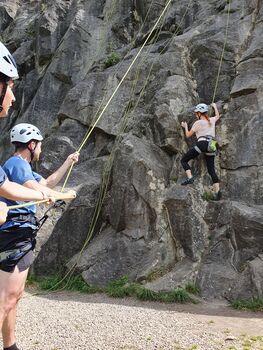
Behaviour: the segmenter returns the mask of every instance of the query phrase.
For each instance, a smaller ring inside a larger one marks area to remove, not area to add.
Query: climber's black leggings
[[[204,154],[206,162],[207,169],[210,176],[211,176],[212,180],[213,183],[217,183],[220,182],[220,181],[215,171],[215,166],[214,164],[215,160],[215,156],[213,155],[208,155],[206,154],[208,145],[208,141],[197,141],[196,145]],[[188,152],[181,158],[181,163],[185,171],[187,170],[191,170],[191,169],[188,163],[190,160],[196,158],[200,153],[193,147],[188,150]]]

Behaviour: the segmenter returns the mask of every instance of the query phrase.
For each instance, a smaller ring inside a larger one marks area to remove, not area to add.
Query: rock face
[[[16,122],[29,122],[37,125],[46,136],[38,171],[46,177],[59,166],[70,152],[78,148],[90,127],[96,123],[93,131],[81,151],[80,163],[74,167],[67,186],[78,190],[78,195],[56,223],[51,222],[41,230],[37,257],[33,267],[35,273],[44,274],[72,266],[81,274],[88,283],[103,286],[109,281],[127,275],[133,280],[144,281],[149,288],[157,290],[170,289],[196,282],[205,298],[239,298],[262,297],[263,293],[263,100],[263,66],[262,55],[263,7],[260,1],[232,0],[229,7],[228,1],[220,0],[173,1],[136,62],[104,113],[100,114],[139,50],[164,7],[167,1],[153,2],[149,0],[97,0],[81,1],[65,0],[47,1],[4,1],[0,2],[0,20],[2,39],[14,54],[18,64],[21,77],[14,88],[17,100],[9,118],[2,122],[1,155],[3,161],[12,153],[8,141],[8,131]],[[197,180],[189,189],[180,186],[183,175],[180,158],[194,140],[185,141],[180,122],[187,119],[190,126],[194,120],[191,109],[198,102],[212,103],[213,96],[220,106],[221,118],[217,127],[217,137],[221,146],[216,162],[222,184],[223,198],[221,202],[206,202],[201,198],[210,183],[202,158],[191,163]],[[225,48],[221,66],[222,47]],[[229,24],[226,37],[228,14]]]

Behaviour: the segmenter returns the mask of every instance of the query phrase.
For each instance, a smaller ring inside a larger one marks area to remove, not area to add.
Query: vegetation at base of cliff
[[[44,277],[41,278],[30,275],[27,281],[27,285],[33,285],[43,290],[47,290],[52,291],[59,290],[78,291],[84,293],[105,293],[110,296],[116,298],[131,297],[135,297],[141,300],[148,301],[157,301],[167,303],[197,303],[198,301],[193,298],[185,288],[177,288],[170,291],[162,291],[156,292],[146,288],[142,285],[137,283],[129,282],[128,277],[124,276],[116,280],[109,283],[106,287],[102,288],[88,285],[82,278],[81,276],[75,276],[68,278],[63,278],[60,274],[52,276]]]
[[[105,67],[107,68],[112,66],[115,65],[120,62],[121,58],[119,54],[114,52],[112,52],[107,58],[104,63]]]
[[[199,296],[201,292],[200,288],[198,287],[193,283],[190,283],[186,285],[185,288],[186,291],[191,294]]]
[[[27,280],[27,285],[33,285],[43,290],[49,290],[51,291],[60,290],[77,291],[85,293],[92,293],[101,292],[101,289],[93,286],[88,285],[80,276],[73,276],[69,278],[63,278],[62,274],[57,274],[52,276],[42,277],[37,277],[32,274],[30,274]]]
[[[234,300],[230,302],[230,305],[234,308],[238,310],[250,310],[255,312],[258,311],[263,312],[263,298],[252,298],[254,299],[246,300]]]

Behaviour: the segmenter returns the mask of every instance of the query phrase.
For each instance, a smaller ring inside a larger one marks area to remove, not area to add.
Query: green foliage
[[[214,200],[215,196],[213,192],[214,191],[205,191],[202,195],[202,199],[205,201],[209,201]]]
[[[246,300],[234,300],[230,302],[230,305],[234,308],[240,310],[250,310],[255,312],[258,311],[263,311],[263,299],[261,298],[252,298],[254,299]]]
[[[177,288],[173,290],[168,292],[159,292],[159,300],[165,302],[172,303],[174,302],[179,303],[185,303],[189,302],[196,303],[196,301],[192,298],[191,297],[185,289],[181,288]]]
[[[33,38],[37,37],[36,36],[36,33],[35,24],[33,20],[32,23],[31,21],[25,30],[25,33],[29,36]]]
[[[159,269],[153,271],[148,275],[146,280],[149,281],[153,281],[159,278],[164,275],[168,272],[168,269],[163,268],[159,268]],[[162,229],[164,229],[163,226]]]
[[[50,276],[42,278],[38,278],[33,275],[30,275],[27,281],[28,284],[36,284],[40,289],[47,290],[60,290],[60,289],[72,291],[77,291],[85,293],[90,293],[103,292],[112,297],[120,298],[132,296],[144,301],[158,301],[168,303],[185,303],[189,302],[196,303],[197,301],[192,298],[186,290],[182,288],[178,288],[168,292],[162,291],[156,292],[152,290],[148,289],[137,283],[131,283],[126,275],[116,280],[109,282],[105,288],[99,288],[89,285],[83,280],[81,276],[72,276],[69,278],[63,278],[61,274]]]
[[[116,280],[112,281],[108,283],[108,287],[112,288],[116,288],[125,286],[129,281],[128,276],[125,275],[120,278]]]
[[[143,300],[154,301],[158,301],[158,293],[151,290],[143,287],[139,287],[136,291],[136,295],[138,299]]]
[[[178,176],[171,176],[170,179],[171,181],[176,182],[178,181]]]
[[[109,282],[105,290],[108,295],[112,297],[121,298],[131,295],[129,293],[129,289],[127,288],[128,278],[127,276],[124,276],[114,281]]]
[[[114,52],[112,52],[107,58],[104,63],[104,64],[106,68],[113,66],[120,62],[121,58],[119,54]]]
[[[189,293],[193,294],[194,295],[200,295],[200,291],[201,292],[199,288],[193,283],[190,283],[185,286],[185,290]]]
[[[82,278],[81,276],[74,276],[67,278],[63,278],[61,274],[56,274],[56,275],[45,277],[44,278],[36,277],[33,275],[29,275],[28,279],[27,280],[27,284],[36,284],[40,289],[45,290],[60,290],[60,289],[72,291],[77,291],[85,293],[94,293],[102,291],[99,288],[88,285]]]

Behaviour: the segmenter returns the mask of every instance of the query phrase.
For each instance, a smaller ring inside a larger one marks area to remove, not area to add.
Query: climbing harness
[[[63,212],[65,208],[65,201],[61,200],[58,200],[46,211],[41,219],[37,219],[33,214],[19,214],[15,213],[7,216],[7,221],[11,221],[22,224],[25,223],[29,223],[35,226],[35,227],[30,234],[30,238],[19,242],[14,243],[14,249],[0,252],[0,264],[6,265],[10,268],[15,266],[19,260],[23,258],[29,251],[34,249],[35,245],[35,238],[37,233],[49,217],[52,210],[60,209]],[[9,230],[3,230],[6,232]],[[14,232],[15,235],[15,229]]]
[[[218,141],[212,136],[208,135],[204,135],[206,136],[200,136],[198,139],[198,141],[202,141],[203,140],[208,142],[207,151],[207,153],[205,154],[211,155],[213,152],[213,156],[216,153],[219,147]],[[198,146],[194,146],[197,152],[201,154],[202,152]]]
[[[32,214],[21,214],[15,213],[13,214],[9,214],[7,217],[6,221],[10,221],[17,222],[22,224],[27,222],[37,227],[39,226],[39,220]]]

